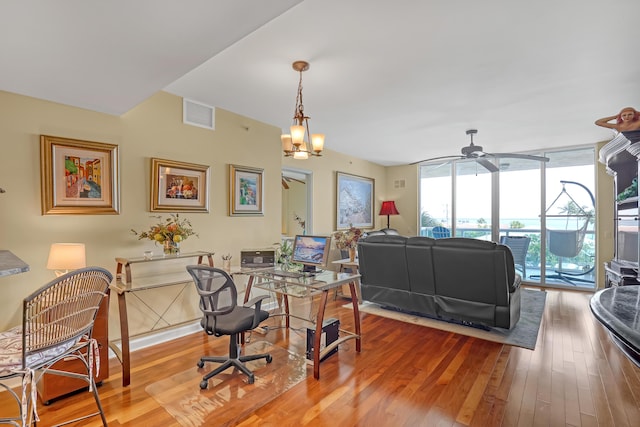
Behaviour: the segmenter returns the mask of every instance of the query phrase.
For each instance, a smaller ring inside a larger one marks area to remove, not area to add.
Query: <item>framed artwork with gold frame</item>
[[[264,216],[263,201],[264,192],[263,187],[264,169],[234,165],[229,165],[229,180],[230,184],[229,193],[229,216]]]
[[[41,170],[41,206],[43,215],[68,214],[119,214],[118,145],[44,135],[40,135]]]
[[[151,158],[151,192],[150,211],[155,212],[209,212],[208,186],[209,178],[209,166],[163,159]]]

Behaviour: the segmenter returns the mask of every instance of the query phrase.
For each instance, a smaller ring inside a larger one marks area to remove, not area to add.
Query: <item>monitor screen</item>
[[[305,267],[303,271],[316,271],[316,267],[326,266],[331,243],[331,236],[322,236],[296,235],[294,240],[292,262],[303,264]]]

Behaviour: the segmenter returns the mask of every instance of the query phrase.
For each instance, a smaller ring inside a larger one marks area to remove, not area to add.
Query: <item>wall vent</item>
[[[215,108],[207,105],[183,98],[183,123],[194,126],[215,130]]]
[[[401,180],[395,180],[394,183],[394,188],[398,189],[399,188],[405,188],[406,181],[403,179]]]

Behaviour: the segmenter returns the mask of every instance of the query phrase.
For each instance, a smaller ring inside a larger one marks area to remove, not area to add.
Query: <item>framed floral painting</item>
[[[337,210],[336,215],[336,230],[345,230],[350,228],[351,226],[361,228],[372,228],[374,223],[374,214],[373,210],[374,198],[374,186],[375,182],[373,179],[345,173],[341,172],[337,172],[336,179],[336,206]]]
[[[44,135],[40,135],[41,166],[41,206],[43,215],[62,214],[119,214],[118,149],[117,145]]]
[[[208,188],[209,176],[209,166],[162,159],[151,158],[151,197],[150,210],[154,212],[209,212]]]
[[[264,194],[263,185],[263,179],[264,169],[248,167],[235,165],[229,165],[229,180],[230,184],[229,195],[229,216],[259,216],[264,215],[263,204],[263,198]]]

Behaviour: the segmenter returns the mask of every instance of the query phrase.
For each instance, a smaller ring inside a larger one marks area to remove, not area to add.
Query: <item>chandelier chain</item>
[[[294,120],[296,120],[298,125],[302,125],[303,120],[308,118],[304,116],[304,109],[302,95],[302,88],[303,90],[302,81],[302,70],[298,73],[300,74],[299,81],[298,90],[296,100],[296,105],[294,113]]]

